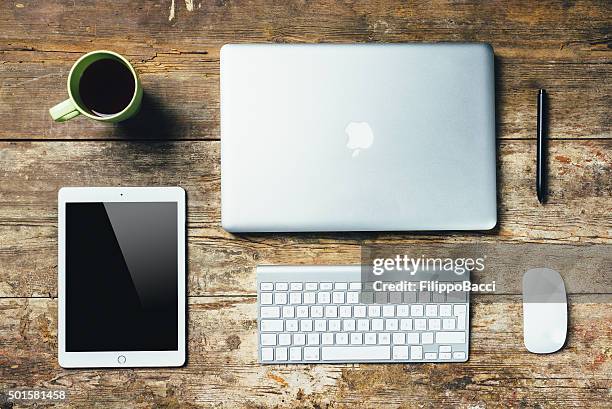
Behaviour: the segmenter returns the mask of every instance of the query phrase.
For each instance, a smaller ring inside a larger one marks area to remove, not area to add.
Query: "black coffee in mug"
[[[81,77],[79,84],[79,95],[84,105],[94,114],[100,116],[104,116],[113,115],[123,110],[130,104],[135,92],[135,80],[133,75],[129,68],[120,61],[112,58],[106,58],[95,61],[86,68]]]

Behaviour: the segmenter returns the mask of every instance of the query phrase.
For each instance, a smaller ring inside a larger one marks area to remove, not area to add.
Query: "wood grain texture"
[[[261,366],[256,363],[256,325],[255,297],[237,297],[192,298],[189,302],[189,326],[188,365],[179,369],[69,370],[60,369],[56,360],[56,301],[48,299],[22,299],[0,300],[0,391],[17,386],[64,389],[70,395],[65,407],[92,407],[123,408],[128,401],[135,408],[164,407],[275,407],[279,408],[410,407],[438,408],[443,407],[605,407],[609,404],[612,367],[612,309],[609,303],[585,303],[575,296],[570,308],[570,336],[564,349],[556,354],[537,356],[529,353],[523,348],[520,297],[510,297],[504,302],[492,302],[489,296],[475,297],[472,307],[472,326],[470,360],[464,364],[348,365]]]
[[[261,263],[330,264],[359,263],[361,244],[448,243],[464,242],[569,244],[580,253],[580,246],[599,244],[609,256],[612,240],[612,140],[580,141],[551,142],[550,194],[547,206],[539,206],[533,190],[534,160],[532,141],[503,141],[499,148],[499,224],[496,230],[482,234],[474,233],[428,234],[372,233],[275,235],[231,235],[220,228],[219,142],[22,142],[0,143],[0,174],[5,182],[0,197],[0,296],[47,296],[56,294],[57,236],[57,190],[63,186],[123,186],[180,185],[188,192],[189,289],[192,295],[253,293],[254,266]],[[582,272],[590,274],[589,282],[595,286],[597,270],[586,271],[579,269],[575,276],[578,281]],[[517,291],[521,286],[515,281],[506,283],[508,291]],[[538,260],[537,250],[531,249],[531,260]],[[503,268],[493,274],[505,277]]]
[[[20,6],[12,2],[3,2],[0,17],[5,49],[16,50],[65,51],[81,52],[85,49],[102,48],[111,44],[119,51],[153,56],[160,51],[202,52],[209,43],[217,47],[228,41],[253,42],[275,42],[456,41],[491,41],[503,56],[522,60],[586,62],[609,62],[610,24],[609,17],[612,7],[607,1],[586,1],[560,2],[549,0],[537,2],[524,1],[502,2],[464,1],[459,3],[439,1],[405,2],[399,0],[321,1],[174,1],[85,2],[20,0]],[[187,3],[194,4],[189,11]]]
[[[611,138],[609,109],[612,99],[610,52],[610,15],[612,8],[607,1],[599,5],[581,1],[562,5],[555,1],[510,5],[500,2],[425,3],[409,4],[392,1],[329,2],[194,2],[193,10],[187,10],[183,1],[175,1],[175,17],[169,21],[169,2],[141,2],[133,0],[116,4],[24,1],[17,4],[6,2],[0,5],[0,84],[0,118],[6,118],[0,131],[0,139],[81,139],[86,138],[219,139],[219,116],[218,64],[220,45],[230,42],[328,42],[486,41],[494,45],[496,60],[499,138],[533,138],[535,133],[535,91],[542,87],[549,89],[551,138]],[[98,48],[111,48],[128,56],[140,72],[146,93],[143,114],[131,124],[120,126],[96,123],[82,118],[63,124],[54,124],[45,110],[66,98],[65,82],[70,67],[79,54]]]

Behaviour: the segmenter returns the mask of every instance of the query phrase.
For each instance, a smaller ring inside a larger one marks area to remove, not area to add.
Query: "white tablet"
[[[86,188],[61,188],[58,195],[58,294],[58,354],[59,364],[65,368],[88,367],[131,367],[182,366],[185,359],[185,191],[177,187],[130,187],[122,188],[106,187]]]

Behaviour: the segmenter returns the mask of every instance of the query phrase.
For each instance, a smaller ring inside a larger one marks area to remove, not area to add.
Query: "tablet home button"
[[[126,357],[122,355],[118,356],[118,360],[117,358],[119,364],[124,364],[126,361]]]

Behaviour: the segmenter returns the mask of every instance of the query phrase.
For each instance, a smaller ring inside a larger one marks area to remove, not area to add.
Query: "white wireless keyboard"
[[[360,265],[352,266],[257,266],[259,348],[259,361],[264,364],[299,363],[354,363],[377,362],[399,363],[420,362],[465,362],[468,358],[469,332],[469,294],[464,292],[442,293],[428,291],[383,293],[362,292]],[[439,278],[439,282],[452,282],[469,280],[469,272],[460,277],[451,272]],[[416,276],[409,280],[419,281]]]

